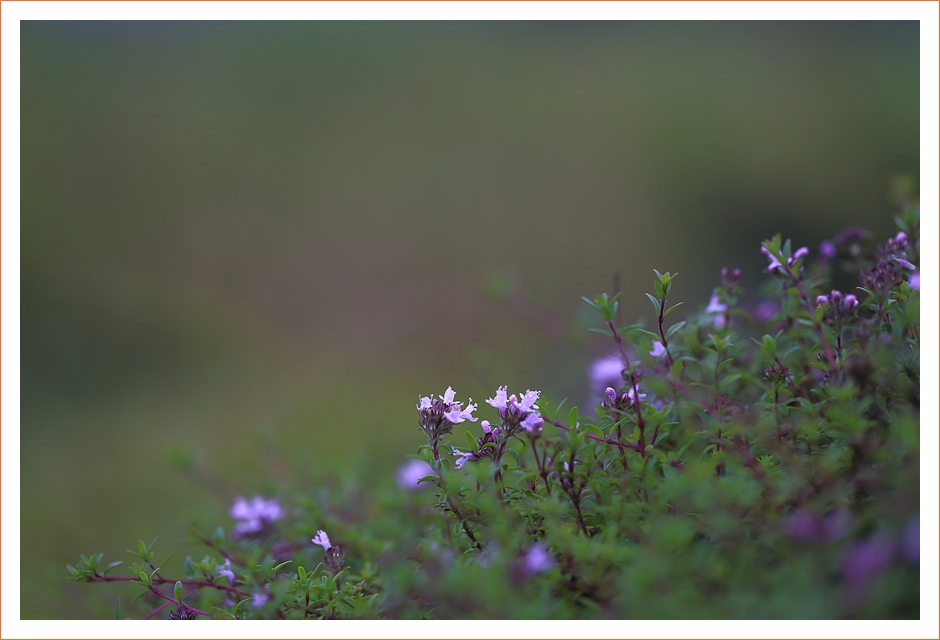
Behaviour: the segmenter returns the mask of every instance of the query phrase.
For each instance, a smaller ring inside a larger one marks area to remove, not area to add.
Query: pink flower
[[[442,434],[450,432],[453,425],[466,421],[476,421],[472,414],[478,406],[469,401],[465,410],[462,402],[455,402],[455,391],[449,386],[444,394],[435,399],[431,396],[419,398],[419,402],[416,406],[419,414],[419,425],[429,434],[436,434],[436,438]]]
[[[666,349],[660,341],[654,339],[653,343],[653,347],[649,354],[650,355],[657,358],[662,356],[666,353]]]
[[[452,447],[452,453],[456,456],[454,465],[456,469],[461,469],[465,465],[467,461],[477,460],[474,452],[464,452]]]
[[[493,398],[486,399],[486,403],[495,408],[500,409],[506,409],[508,404],[507,386],[503,386],[498,388]]]
[[[322,547],[326,553],[332,546],[329,538],[325,531],[319,529],[316,536],[312,540],[313,543]]]
[[[538,409],[537,405],[535,403],[540,396],[540,391],[527,390],[518,404],[519,409],[523,411],[530,411]]]
[[[478,419],[472,416],[472,412],[477,408],[477,404],[468,404],[466,409],[461,410],[460,404],[453,404],[444,414],[444,418],[454,424],[458,424],[466,420],[475,421]]]
[[[544,421],[537,412],[531,412],[524,418],[520,424],[521,427],[530,433],[535,432],[541,427]]]

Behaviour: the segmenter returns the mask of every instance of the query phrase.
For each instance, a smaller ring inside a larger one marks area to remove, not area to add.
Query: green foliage
[[[919,572],[912,538],[919,505],[919,293],[905,278],[886,292],[843,294],[825,288],[833,264],[812,261],[778,236],[763,243],[772,281],[764,290],[773,310],[766,318],[739,306],[738,272],[725,273],[707,309],[667,326],[674,274],[657,272],[649,298],[657,313],[656,330],[616,325],[619,294],[588,299],[623,364],[621,377],[598,406],[561,413],[564,403],[540,398],[541,425],[523,422],[522,398],[494,395],[490,427],[453,434],[453,425],[476,418],[446,418],[444,411],[463,406],[452,399],[422,398],[421,427],[428,439],[415,456],[430,466],[412,488],[326,485],[283,495],[290,509],[251,528],[192,532],[213,553],[198,561],[185,557],[183,579],[164,577],[153,563],[155,543],[140,542],[128,578],[110,576],[100,553],[67,568],[75,581],[140,581],[152,591],[173,583],[173,600],[182,606],[186,589],[194,611],[221,618],[735,618],[918,617]],[[863,271],[888,260],[918,260],[918,212],[908,206],[897,221],[907,238],[869,257],[856,255],[848,266]]]

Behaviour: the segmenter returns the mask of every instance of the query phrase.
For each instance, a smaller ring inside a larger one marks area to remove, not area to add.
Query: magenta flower
[[[332,546],[329,538],[325,531],[318,529],[316,537],[312,538],[312,542],[317,545],[323,547],[324,551],[328,551]]]

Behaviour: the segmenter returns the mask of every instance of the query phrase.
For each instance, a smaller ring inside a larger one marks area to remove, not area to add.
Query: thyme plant
[[[206,618],[813,618],[836,617],[915,618],[919,616],[919,209],[907,206],[896,219],[898,233],[876,244],[855,228],[822,243],[816,256],[777,236],[761,244],[769,277],[758,304],[741,304],[740,270],[725,268],[706,308],[673,323],[672,274],[656,272],[649,295],[656,325],[618,325],[618,295],[588,299],[612,353],[591,368],[598,403],[583,410],[543,397],[539,391],[499,387],[481,403],[460,400],[454,389],[418,397],[416,420],[427,441],[399,472],[398,487],[334,486],[319,492],[234,500],[226,526],[192,533],[205,548],[203,558],[185,557],[182,575],[167,575],[152,544],[140,542],[128,565],[86,555],[67,571],[78,582],[125,581],[141,596],[118,615],[183,619]],[[858,286],[849,292],[834,290],[829,280],[836,269],[857,274]]]

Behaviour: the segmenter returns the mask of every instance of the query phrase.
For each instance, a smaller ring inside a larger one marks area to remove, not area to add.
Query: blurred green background
[[[680,272],[673,296],[694,308],[706,301],[723,265],[741,267],[751,297],[762,280],[759,241],[779,231],[811,247],[850,223],[889,233],[892,178],[919,173],[919,32],[917,22],[638,23],[500,22],[28,22],[21,29],[22,618],[81,618],[113,615],[116,593],[129,600],[136,590],[67,583],[64,566],[83,553],[127,560],[124,549],[160,534],[158,550],[203,553],[185,543],[189,520],[226,512],[235,493],[272,492],[297,470],[392,484],[396,467],[420,441],[413,408],[418,396],[454,386],[460,397],[486,398],[501,383],[585,401],[587,363],[606,350],[584,330],[593,321],[579,297],[612,290],[613,272],[621,274],[626,320],[644,316],[653,268]],[[190,475],[173,466],[173,458],[194,464]]]

